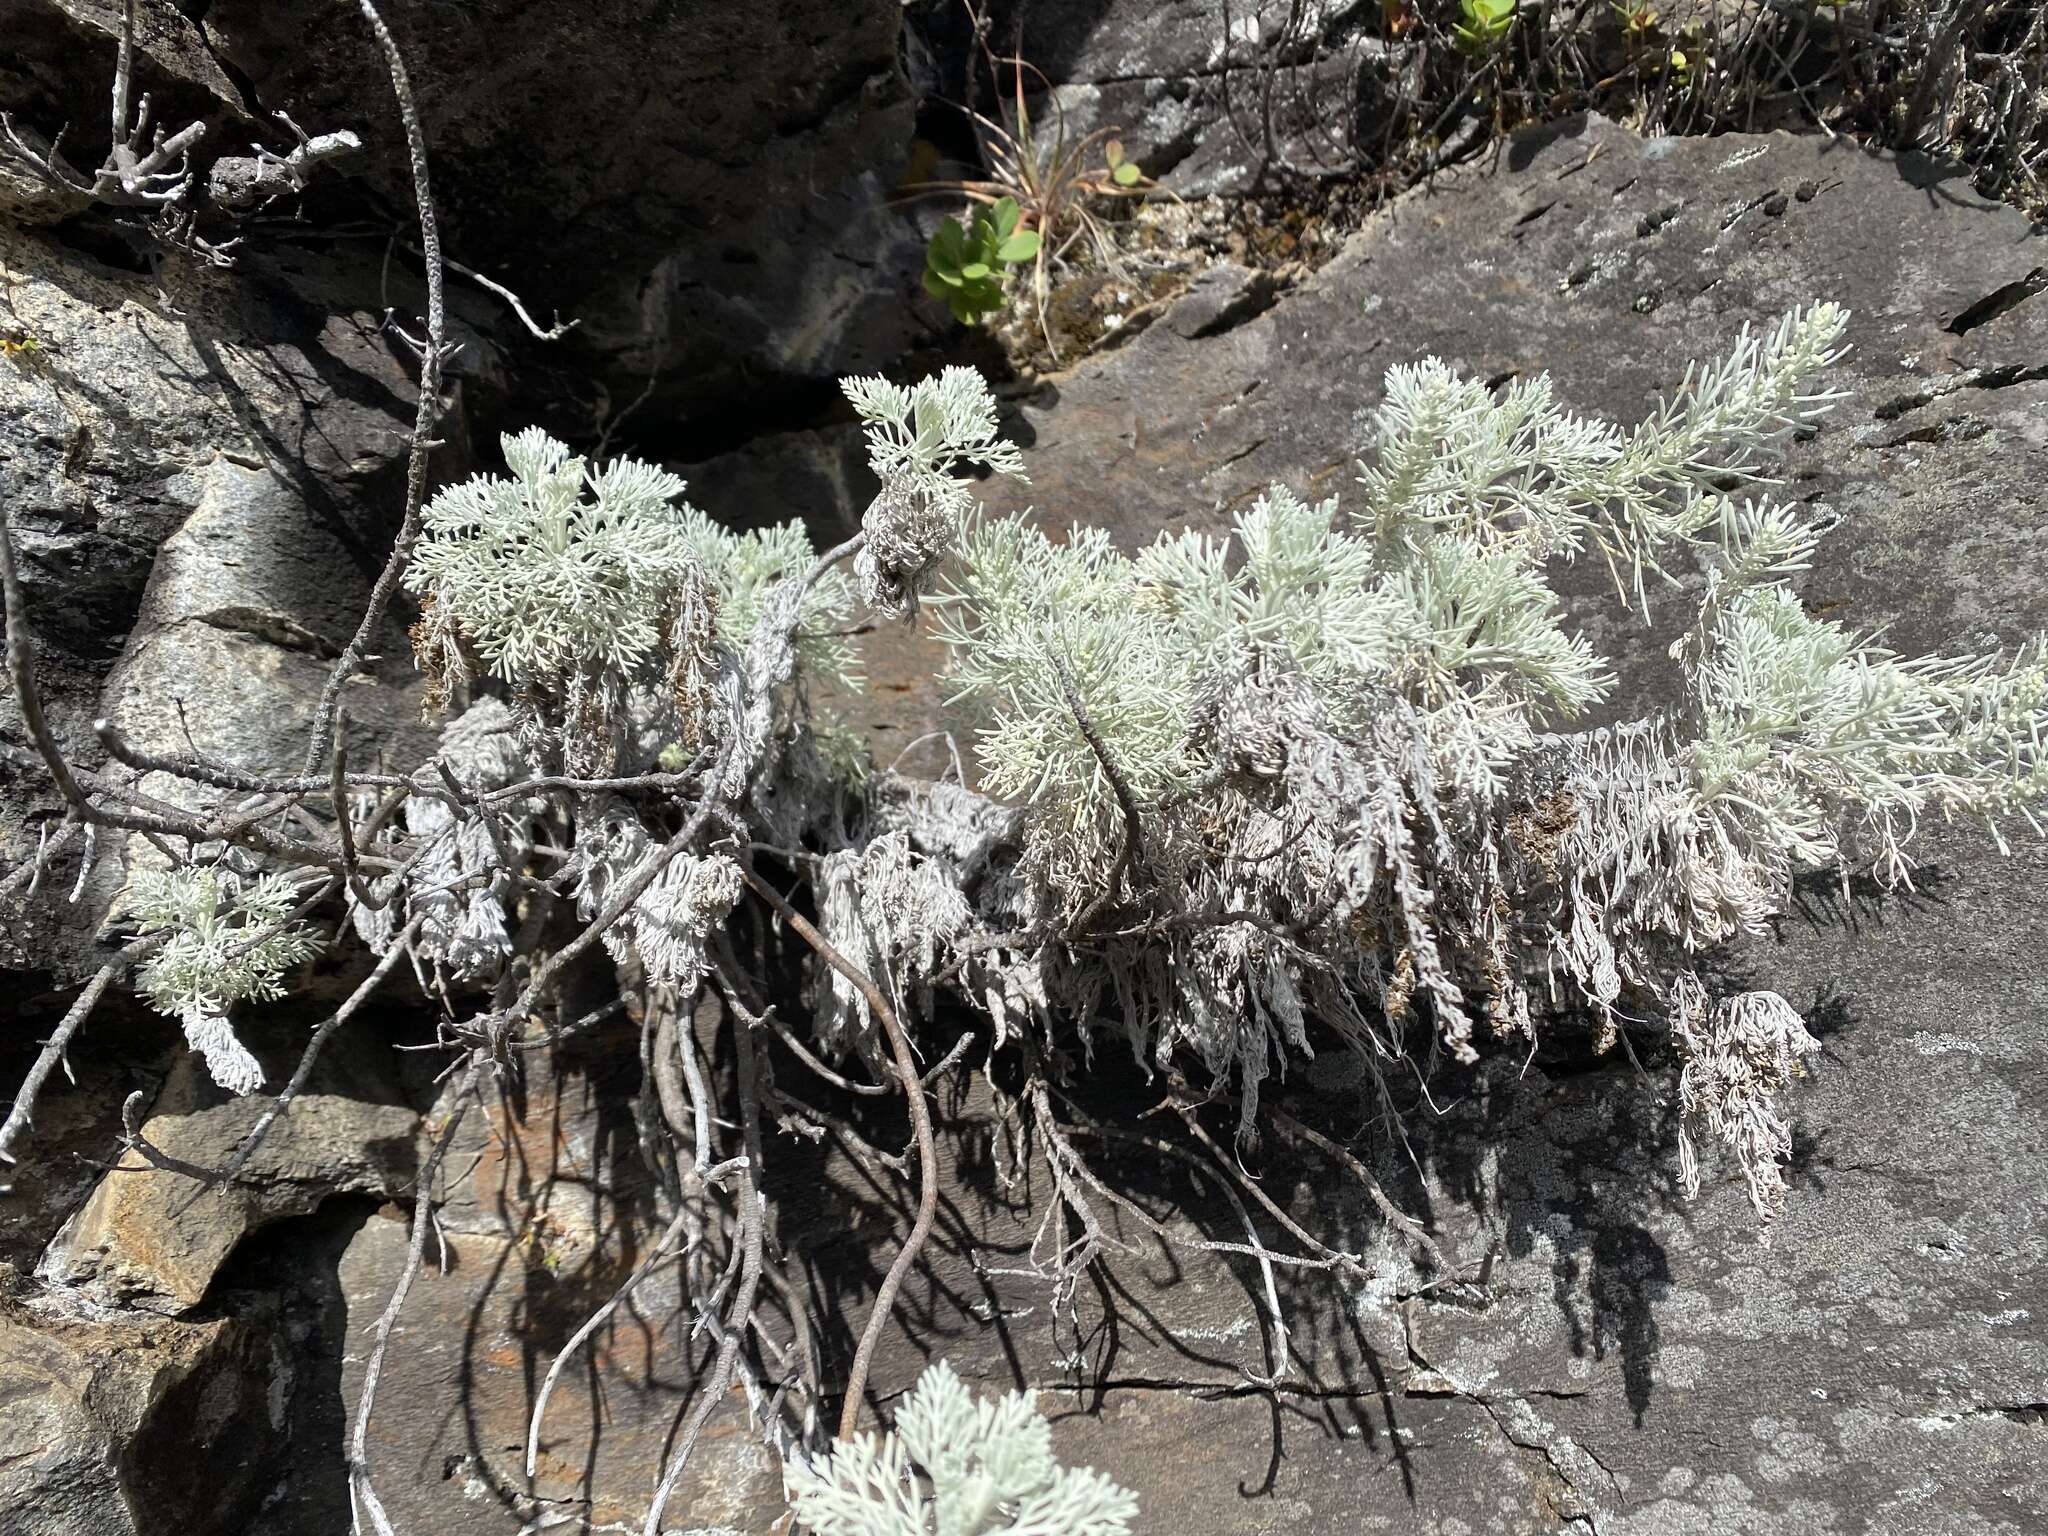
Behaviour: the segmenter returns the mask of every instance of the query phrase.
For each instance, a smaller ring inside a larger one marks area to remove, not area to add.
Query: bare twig
[[[8,898],[17,894],[32,895],[55,859],[83,829],[89,840],[81,863],[81,878],[92,862],[93,848],[91,838],[93,823],[66,818],[52,835],[46,821],[43,825],[36,853],[0,882],[0,898]]]
[[[141,1089],[128,1094],[122,1108],[123,1146],[126,1151],[134,1152],[152,1167],[204,1182],[212,1179],[212,1171],[166,1153],[149,1141],[143,1131],[141,1117],[147,1096]]]
[[[377,1324],[350,1437],[348,1472],[352,1506],[359,1504],[367,1512],[378,1536],[397,1536],[372,1484],[368,1462],[367,1433],[377,1388],[393,1329],[422,1263],[426,1235],[432,1223],[433,1186],[438,1170],[468,1109],[478,1081],[480,1062],[474,1055],[455,1092],[452,1109],[419,1173],[407,1263]]]
[[[110,150],[89,191],[97,199],[111,203],[149,206],[177,203],[190,187],[189,151],[205,134],[205,124],[195,121],[167,138],[160,127],[146,149],[142,147],[150,119],[149,97],[143,95],[130,118],[134,50],[135,0],[124,0],[114,85],[112,90]]]
[[[543,328],[533,319],[520,298],[514,291],[482,273],[453,260],[444,258],[446,266],[506,301],[531,335],[542,341],[556,341],[581,322],[575,318],[564,322],[557,310],[552,327]]]
[[[1268,1103],[1267,1117],[1285,1134],[1308,1142],[1345,1167],[1360,1183],[1384,1218],[1427,1253],[1439,1270],[1446,1268],[1445,1258],[1438,1243],[1417,1221],[1399,1208],[1386,1194],[1379,1182],[1359,1159],[1345,1147]]]
[[[707,1420],[721,1404],[734,1379],[764,1266],[766,1201],[760,1187],[760,1142],[755,1077],[758,1067],[748,1029],[743,1025],[735,1030],[744,1139],[747,1155],[738,1161],[741,1181],[736,1245],[740,1260],[739,1285],[728,1310],[716,1360],[662,1474],[643,1526],[643,1536],[659,1536],[662,1514]],[[706,1305],[715,1309],[715,1299]]]
[[[64,1058],[70,1042],[98,1004],[108,988],[136,962],[166,942],[168,934],[147,935],[124,949],[93,976],[62,1018],[21,1083],[5,1122],[0,1124],[0,1162],[16,1163],[14,1146],[33,1124],[32,1114],[36,1098],[49,1075]],[[11,1192],[11,1185],[0,1186],[0,1194]]]
[[[525,1471],[529,1477],[536,1475],[542,1422],[549,1397],[569,1359],[665,1259],[692,1216],[689,1200],[699,1197],[705,1189],[724,1180],[743,1166],[744,1159],[732,1159],[704,1171],[692,1170],[688,1177],[693,1187],[686,1190],[685,1199],[654,1248],[602,1306],[583,1323],[560,1350],[545,1375],[530,1418]]]
[[[937,1200],[937,1152],[930,1114],[911,1047],[897,1014],[873,979],[845,958],[820,931],[752,871],[742,866],[743,879],[822,960],[859,990],[887,1036],[911,1118],[919,1159],[919,1186],[917,1212],[912,1228],[878,1289],[869,1319],[859,1342],[849,1374],[838,1434],[848,1440],[856,1431],[873,1356],[901,1286],[934,1226]]]
[[[328,758],[343,690],[369,653],[418,537],[432,442],[430,434],[440,411],[439,389],[442,367],[447,355],[443,285],[443,259],[429,176],[425,135],[403,59],[389,29],[371,0],[356,0],[386,58],[407,142],[420,225],[427,291],[424,343],[420,350],[420,384],[409,455],[403,516],[392,550],[373,587],[361,621],[330,674],[319,701],[303,770],[314,774]]]
[[[288,154],[279,155],[257,144],[251,156],[222,156],[209,171],[208,192],[215,204],[228,210],[250,208],[307,188],[312,171],[323,163],[357,154],[363,148],[360,138],[347,128],[309,137],[285,111],[272,114],[290,130],[298,143]]]

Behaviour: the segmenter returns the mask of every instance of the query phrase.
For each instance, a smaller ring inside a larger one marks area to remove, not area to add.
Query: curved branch
[[[158,934],[135,942],[102,967],[82,990],[51,1035],[20,1086],[4,1124],[0,1124],[0,1162],[16,1163],[13,1147],[23,1134],[33,1126],[32,1113],[36,1098],[50,1073],[64,1057],[70,1041],[92,1012],[110,985],[124,974],[134,962],[167,941],[169,934]],[[0,1195],[11,1191],[11,1185],[0,1186]]]
[[[743,879],[824,961],[859,990],[887,1035],[910,1114],[919,1158],[918,1206],[913,1226],[877,1292],[868,1322],[860,1339],[849,1374],[838,1432],[839,1439],[850,1439],[856,1430],[873,1356],[901,1286],[934,1226],[937,1201],[937,1158],[934,1132],[917,1065],[899,1017],[875,982],[840,953],[821,932],[751,870],[741,867]]]
[[[420,349],[421,374],[409,455],[403,517],[389,557],[374,586],[359,626],[333,667],[319,701],[303,770],[311,776],[328,760],[343,689],[363,663],[393,597],[419,533],[429,454],[434,444],[429,434],[440,412],[439,384],[446,355],[443,257],[430,185],[424,132],[404,62],[391,33],[371,0],[356,0],[386,59],[406,137],[419,215],[427,290],[425,337]]]
[[[410,1288],[421,1268],[427,1229],[432,1223],[433,1182],[467,1110],[476,1086],[480,1063],[474,1055],[454,1098],[454,1106],[419,1174],[414,1215],[406,1265],[377,1324],[351,1434],[348,1459],[348,1478],[352,1507],[359,1499],[379,1536],[397,1536],[370,1482],[367,1453],[367,1432],[379,1379],[393,1330]]]

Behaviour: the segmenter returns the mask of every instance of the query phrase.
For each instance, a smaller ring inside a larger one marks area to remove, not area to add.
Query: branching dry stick
[[[454,1106],[420,1172],[416,1189],[416,1203],[406,1266],[378,1322],[351,1433],[348,1472],[352,1506],[360,1500],[379,1536],[397,1536],[371,1484],[367,1452],[367,1430],[390,1337],[409,1291],[421,1268],[427,1231],[432,1224],[433,1185],[440,1165],[467,1111],[477,1085],[480,1063],[473,1057],[454,1096]]]
[[[443,257],[429,178],[425,135],[404,62],[389,28],[370,0],[356,0],[385,56],[406,137],[419,216],[427,292],[425,334],[420,350],[420,377],[416,415],[409,454],[403,516],[389,558],[374,584],[364,615],[322,689],[303,771],[313,775],[328,758],[343,690],[369,653],[419,534],[432,441],[430,434],[440,411],[439,384],[446,355]]]
[[[1169,1228],[1127,1196],[1113,1190],[1069,1149],[1073,1161],[1069,1172],[1172,1248],[1195,1252],[1241,1255],[1268,1263],[1301,1270],[1328,1270],[1338,1267],[1338,1260],[1317,1255],[1299,1255],[1227,1241],[1187,1237]],[[1067,1136],[1127,1141],[1182,1162],[1208,1177],[1218,1177],[1215,1166],[1182,1147],[1154,1135],[1112,1127],[1085,1118],[1064,1129]],[[1075,1109],[1072,1100],[1061,1094],[1062,1101]],[[1219,1179],[1219,1189],[1227,1195],[1231,1194]]]
[[[867,1326],[860,1339],[849,1374],[838,1433],[843,1441],[855,1434],[873,1356],[902,1284],[934,1226],[937,1201],[937,1153],[931,1118],[914,1056],[899,1018],[874,980],[844,957],[821,932],[751,870],[740,867],[745,882],[833,969],[859,990],[887,1035],[912,1122],[919,1163],[918,1211],[909,1234],[878,1289]]]
[[[719,806],[716,796],[709,794],[675,836],[644,860],[632,876],[621,882],[586,929],[536,969],[517,999],[499,1017],[514,1020],[526,1014],[556,978],[581,955],[598,943],[604,932],[616,923],[670,863],[690,846]],[[536,1039],[505,1039],[506,1047],[519,1050],[537,1049],[566,1037],[567,1029],[555,1029]],[[715,764],[711,777],[718,778],[718,768]],[[720,765],[730,754],[720,754]]]
[[[1383,1217],[1425,1252],[1440,1271],[1447,1268],[1445,1257],[1435,1239],[1414,1219],[1396,1205],[1362,1161],[1340,1144],[1270,1104],[1266,1107],[1268,1116],[1283,1134],[1298,1138],[1316,1147],[1344,1167],[1360,1182]]]
[[[766,1201],[761,1189],[759,1110],[755,1084],[758,1067],[748,1027],[740,1023],[735,1029],[743,1141],[748,1155],[739,1160],[741,1182],[738,1242],[742,1262],[738,1288],[726,1318],[716,1362],[661,1477],[643,1527],[642,1536],[659,1536],[661,1516],[705,1423],[722,1402],[733,1381],[763,1272]]]
[[[134,1152],[153,1168],[204,1182],[212,1178],[211,1170],[167,1154],[148,1140],[142,1129],[142,1115],[147,1095],[140,1089],[127,1095],[122,1108],[123,1142],[124,1151]],[[125,1171],[118,1166],[108,1171],[113,1172]]]
[[[23,1134],[31,1128],[34,1103],[45,1081],[64,1057],[69,1044],[113,982],[123,976],[131,966],[167,941],[169,934],[151,935],[130,945],[101,968],[87,984],[57,1026],[21,1084],[5,1122],[0,1124],[0,1160],[10,1164],[17,1162],[13,1149]],[[11,1184],[0,1186],[0,1194],[11,1192]]]
[[[738,1240],[743,1257],[738,1289],[730,1308],[715,1363],[659,1481],[643,1529],[643,1536],[659,1536],[661,1515],[707,1420],[720,1405],[733,1380],[738,1362],[738,1353],[746,1332],[745,1319],[752,1310],[761,1272],[762,1251],[760,1197],[751,1177],[747,1177],[740,1205]]]
[[[595,1313],[591,1314],[563,1346],[546,1372],[531,1415],[526,1460],[527,1477],[536,1476],[542,1423],[547,1403],[564,1367],[582,1345],[662,1262],[684,1231],[692,1214],[688,1202],[742,1167],[744,1159],[732,1159],[707,1170],[691,1169],[686,1176],[688,1182],[678,1211],[650,1254]]]
[[[224,840],[293,864],[336,867],[337,853],[256,826],[257,816],[233,822],[205,818],[74,769],[66,759],[48,723],[34,675],[34,647],[12,541],[8,508],[0,503],[0,599],[5,608],[7,668],[28,732],[47,771],[81,822],[202,843]],[[125,801],[124,809],[93,802],[90,794]],[[367,857],[363,862],[388,870],[390,861]],[[281,807],[270,807],[263,812],[266,817]],[[110,726],[107,733],[120,740]]]
[[[507,302],[528,332],[538,340],[547,341],[557,340],[580,323],[577,319],[563,320],[557,310],[553,326],[543,329],[531,316],[517,293],[486,275],[449,258],[444,258],[447,268],[470,279]],[[419,250],[402,241],[416,255]]]
[[[35,854],[0,882],[0,899],[11,898],[17,894],[32,895],[53,861],[83,829],[88,839],[82,862],[80,876],[81,884],[89,869],[93,858],[92,823],[66,818],[54,834],[49,834],[46,822]]]
[[[123,0],[116,65],[111,95],[109,151],[89,185],[74,178],[60,154],[62,130],[42,154],[17,134],[6,114],[0,114],[0,125],[16,154],[53,183],[79,195],[116,205],[159,206],[178,203],[190,186],[189,150],[204,136],[206,125],[196,120],[167,138],[161,128],[145,150],[142,146],[150,121],[149,101],[146,94],[131,115],[135,20],[135,0]]]
[[[1367,1275],[1364,1264],[1356,1255],[1329,1247],[1309,1233],[1269,1196],[1259,1183],[1244,1172],[1236,1159],[1227,1155],[1200,1122],[1193,1106],[1176,1094],[1159,1107],[1173,1107],[1191,1134],[1209,1153],[1219,1167],[1257,1201],[1296,1241],[1316,1255],[1360,1277]]]

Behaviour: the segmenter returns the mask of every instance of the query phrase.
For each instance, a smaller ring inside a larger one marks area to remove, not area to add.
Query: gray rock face
[[[136,1316],[83,1321],[38,1316],[7,1302],[0,1312],[0,1524],[13,1536],[143,1536],[166,1529],[167,1518],[192,1536],[225,1536],[245,1530],[266,1489],[286,1370],[263,1330],[229,1318],[183,1324]]]
[[[607,0],[571,7],[512,0],[453,6],[422,0],[389,0],[379,7],[401,50],[420,106],[447,255],[515,289],[544,326],[556,313],[582,321],[562,345],[599,384],[597,412],[625,404],[656,374],[663,404],[697,411],[727,405],[736,389],[788,388],[886,361],[918,332],[903,299],[917,287],[923,241],[881,201],[909,143],[912,105],[896,64],[897,0],[805,0],[770,6]],[[147,0],[138,9],[139,76],[164,117],[209,125],[196,160],[201,187],[214,158],[293,147],[271,114],[283,109],[312,134],[353,130],[365,145],[339,172],[409,223],[413,197],[405,144],[383,59],[357,9],[232,0],[196,8]],[[100,0],[0,0],[0,35],[19,42],[19,61],[0,60],[0,102],[47,136],[70,122],[69,156],[97,164],[120,7]],[[511,345],[524,340],[518,321],[493,299],[492,331]]]
[[[0,227],[9,324],[37,345],[0,363],[0,482],[38,646],[37,676],[54,729],[74,760],[96,768],[104,758],[90,723],[104,712],[144,749],[183,756],[190,747],[257,771],[295,768],[314,703],[382,562],[399,496],[412,384],[372,313],[313,307],[352,286],[358,307],[376,295],[374,266],[359,262],[346,277],[313,260],[300,273],[313,298],[297,299],[254,274],[166,273],[165,286],[68,249],[49,236]],[[68,854],[32,902],[14,903],[0,929],[0,967],[68,979],[94,966],[94,928],[121,880],[121,849],[109,847],[78,902],[67,901],[77,864]],[[34,852],[57,799],[29,749],[10,688],[0,713],[0,864],[10,871]],[[405,745],[418,698],[400,625],[393,623],[381,646],[386,660],[352,688],[346,704],[359,742]],[[488,366],[488,348],[475,348],[472,366]]]
[[[989,6],[992,45],[1000,55],[1014,51],[1054,83],[1035,120],[1043,127],[1062,120],[1070,137],[1112,128],[1147,174],[1185,198],[1244,193],[1263,186],[1341,176],[1370,161],[1385,127],[1394,74],[1377,5],[1269,0],[1163,0],[1009,0]]]
[[[779,379],[814,380],[884,360],[905,343],[899,295],[915,286],[922,250],[880,200],[909,139],[911,105],[895,65],[896,0],[807,0],[772,6],[609,0],[567,8],[518,0],[455,7],[404,0],[382,8],[408,60],[427,134],[450,255],[517,289],[544,325],[555,310],[582,323],[565,341],[624,404],[658,371],[665,407],[702,410],[729,401],[734,388]],[[266,109],[284,105],[312,132],[350,126],[366,140],[367,176],[395,207],[410,207],[410,185],[382,61],[352,12],[312,23],[302,8],[240,0],[208,7],[205,33]]]

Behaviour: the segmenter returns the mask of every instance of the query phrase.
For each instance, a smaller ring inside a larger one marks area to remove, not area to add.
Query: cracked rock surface
[[[372,313],[323,303],[353,288],[358,304],[376,293],[375,265],[299,261],[291,289],[277,270],[220,274],[188,269],[160,280],[68,246],[48,232],[0,227],[0,317],[35,349],[0,361],[0,479],[38,648],[38,676],[53,729],[76,762],[95,770],[106,761],[91,725],[104,712],[143,750],[183,756],[191,747],[262,772],[292,769],[331,661],[351,634],[381,560],[411,413],[404,362]],[[122,849],[108,848],[76,902],[9,903],[0,926],[0,969],[66,983],[91,970],[95,929],[123,881]],[[11,688],[0,706],[0,851],[10,868],[34,846],[57,802],[45,775],[30,764]],[[418,695],[398,624],[380,641],[389,660],[353,686],[346,704],[358,743],[407,738]]]

